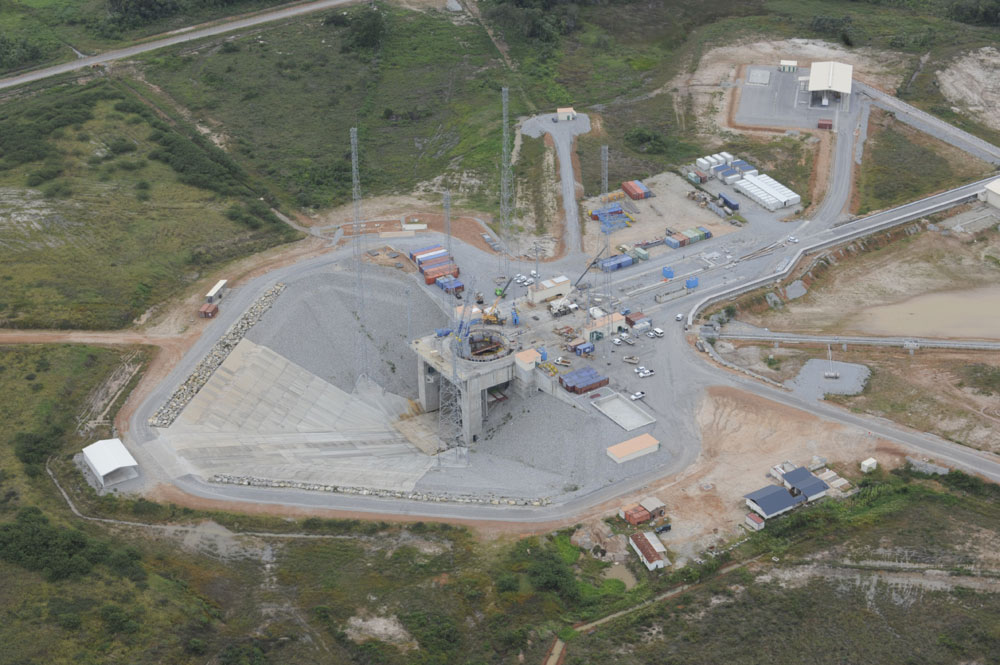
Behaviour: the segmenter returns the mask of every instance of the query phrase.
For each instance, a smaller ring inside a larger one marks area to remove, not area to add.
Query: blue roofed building
[[[762,517],[766,519],[772,518],[789,511],[807,499],[803,496],[793,496],[791,492],[783,486],[770,485],[744,496],[747,506]]]
[[[808,501],[812,501],[824,497],[829,487],[825,482],[811,473],[804,467],[797,467],[783,475],[783,481],[786,488],[794,495],[801,495]]]

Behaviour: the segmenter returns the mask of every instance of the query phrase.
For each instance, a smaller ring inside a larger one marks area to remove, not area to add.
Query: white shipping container
[[[742,177],[739,173],[735,173],[724,178],[724,182],[727,184],[732,184],[740,180]]]
[[[724,159],[727,164],[731,164],[734,160],[734,156],[727,152],[722,152],[718,154],[724,158]]]
[[[702,157],[696,160],[696,166],[699,170],[706,171],[710,169],[711,165],[709,161],[706,158]]]

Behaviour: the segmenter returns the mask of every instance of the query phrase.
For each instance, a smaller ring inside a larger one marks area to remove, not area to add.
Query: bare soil
[[[946,69],[935,72],[940,92],[955,106],[955,110],[966,112],[987,126],[1000,130],[1000,115],[996,112],[1000,104],[1000,51],[992,47],[985,47],[978,50],[969,52],[954,60]]]
[[[978,364],[1000,366],[1000,362],[991,353],[941,350],[918,350],[914,356],[901,349],[852,346],[847,352],[834,348],[834,360],[863,364],[871,368],[875,373],[863,394],[852,396],[833,396],[832,401],[875,416],[887,418],[907,427],[927,432],[983,450],[1000,451],[1000,407],[995,394],[986,394],[965,383],[963,368]],[[807,347],[800,345],[777,348],[719,341],[715,347],[726,360],[778,381],[792,379],[809,358],[826,358],[826,346]],[[781,363],[777,368],[770,368],[764,360],[771,355]]]
[[[797,60],[802,67],[808,67],[812,61],[834,60],[854,66],[854,78],[883,89],[894,90],[903,78],[908,58],[905,54],[863,48],[850,50],[838,45],[817,40],[791,39],[774,41],[746,41],[713,49],[703,54],[695,73],[681,73],[665,86],[664,90],[677,89],[680,97],[690,94],[694,105],[694,115],[700,119],[698,131],[707,137],[718,137],[723,130],[730,128],[728,114],[732,96],[738,88],[719,86],[723,83],[731,83],[739,80],[744,67],[749,64],[776,65],[780,59]]]
[[[985,287],[1000,284],[1000,270],[996,258],[1000,256],[1000,235],[988,234],[975,241],[971,235],[942,234],[937,232],[925,232],[905,240],[896,240],[883,248],[858,254],[850,249],[839,249],[826,254],[834,264],[823,273],[811,268],[802,278],[810,290],[804,297],[788,302],[779,310],[751,311],[741,308],[739,319],[752,324],[777,330],[816,333],[866,333],[860,313],[867,309],[897,304],[925,294]]]

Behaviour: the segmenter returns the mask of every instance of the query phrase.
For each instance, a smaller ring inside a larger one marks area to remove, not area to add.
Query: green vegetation
[[[110,83],[99,82],[84,86],[58,87],[30,98],[10,101],[0,107],[0,195],[10,220],[0,232],[0,275],[5,291],[0,300],[0,322],[7,327],[58,328],[115,328],[125,326],[147,309],[222,262],[292,239],[296,234],[278,220],[258,197],[271,196],[224,153],[182,125],[165,123],[129,92]]]
[[[494,174],[499,148],[499,88],[503,78],[492,43],[481,27],[455,25],[441,14],[410,12],[386,6],[375,12],[365,7],[275,27],[265,33],[231,41],[229,49],[201,49],[198,53],[152,58],[146,76],[186,108],[223,124],[235,158],[249,170],[278,184],[298,207],[323,207],[347,202],[351,191],[349,127],[359,127],[361,176],[364,194],[409,193],[415,185],[444,173],[451,175],[467,172],[487,182],[486,190],[495,186]],[[520,112],[516,100],[511,113]]]
[[[884,571],[896,573],[892,565],[903,555],[916,564],[966,574],[993,557],[992,546],[969,538],[971,532],[993,533],[1000,521],[997,487],[970,476],[955,472],[931,482],[924,475],[903,471],[864,480],[860,494],[845,501],[826,501],[773,521],[740,549],[781,557],[773,572],[764,567],[757,575],[743,568],[694,590],[613,621],[591,634],[579,634],[568,647],[567,663],[717,663],[793,662],[806,652],[817,663],[865,662],[906,663],[916,658],[925,663],[952,663],[958,657],[987,662],[999,656],[995,617],[1000,608],[999,594],[972,592],[958,583],[949,590],[923,590],[917,585],[908,592],[892,592],[887,582],[878,582],[879,561],[886,560]],[[845,570],[845,561],[868,562],[859,570]]]
[[[981,393],[987,395],[993,395],[1000,392],[1000,367],[979,363],[964,366],[961,370],[964,382]]]
[[[802,196],[801,208],[808,208],[811,203],[811,180],[817,147],[816,139],[810,134],[806,133],[798,137],[784,136],[768,140],[739,135],[729,135],[722,149],[742,157]]]

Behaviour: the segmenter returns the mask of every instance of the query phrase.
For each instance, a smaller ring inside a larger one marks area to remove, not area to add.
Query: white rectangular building
[[[993,180],[986,185],[983,195],[983,199],[988,204],[996,208],[1000,209],[1000,178]]]
[[[133,478],[138,477],[138,464],[119,439],[100,440],[82,449],[84,463],[93,473],[102,488]]]
[[[572,288],[569,278],[563,275],[549,279],[542,280],[535,284],[529,287],[528,296],[531,302],[536,304],[567,296]]]
[[[632,548],[649,571],[665,568],[667,562],[665,554],[666,550],[659,538],[652,532],[642,532],[633,534],[629,538],[629,542]]]
[[[211,304],[219,301],[223,298],[228,280],[223,279],[218,281],[206,295],[206,303]]]

